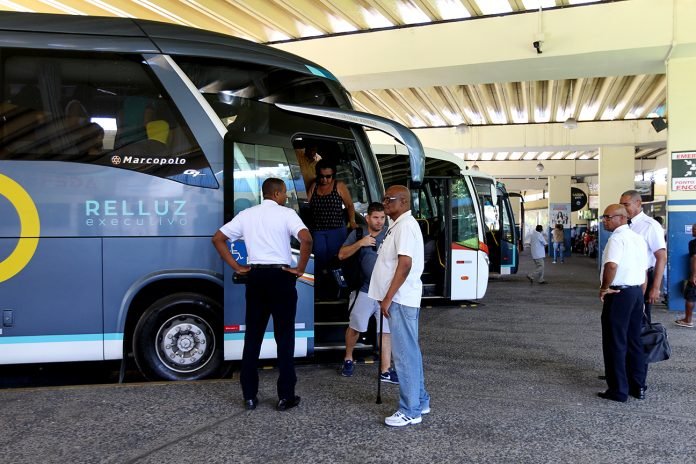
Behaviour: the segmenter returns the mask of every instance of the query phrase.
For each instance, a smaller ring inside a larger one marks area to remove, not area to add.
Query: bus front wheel
[[[136,363],[143,375],[150,380],[195,380],[213,376],[219,373],[223,364],[222,323],[222,312],[218,303],[203,295],[192,293],[178,293],[158,300],[147,309],[136,325],[133,340],[133,349]]]

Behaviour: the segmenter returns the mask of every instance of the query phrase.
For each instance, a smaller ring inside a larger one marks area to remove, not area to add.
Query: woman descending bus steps
[[[344,206],[347,213],[348,222],[351,229],[356,229],[354,206],[348,189],[344,183],[336,180],[336,166],[323,159],[316,164],[316,179],[308,190],[308,201],[312,216],[312,233],[314,246],[313,251],[315,258],[315,278],[317,282],[317,288],[327,289],[330,281],[328,277],[328,265],[330,261],[338,252],[347,237],[346,220],[343,212]]]

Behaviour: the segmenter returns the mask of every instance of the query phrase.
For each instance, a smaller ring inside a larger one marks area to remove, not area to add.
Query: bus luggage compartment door
[[[12,327],[3,327],[0,336],[0,354],[5,364],[100,360],[104,359],[102,296],[102,265],[101,240],[97,238],[59,238],[41,237],[34,254],[24,268],[6,280],[0,282],[0,309],[12,310],[13,322]],[[17,238],[0,238],[0,262],[11,254],[17,245]]]

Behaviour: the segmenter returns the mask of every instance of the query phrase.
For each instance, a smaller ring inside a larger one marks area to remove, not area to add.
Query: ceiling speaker
[[[651,123],[653,127],[656,132],[660,132],[668,127],[668,125],[664,118],[658,117],[660,118],[656,118],[652,119]]]

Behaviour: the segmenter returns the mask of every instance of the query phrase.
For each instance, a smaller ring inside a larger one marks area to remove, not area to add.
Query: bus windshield
[[[299,73],[295,71],[257,64],[214,61],[189,57],[173,57],[174,60],[208,102],[226,127],[237,121],[240,106],[251,105],[260,102],[265,104],[286,103],[332,107],[342,107],[336,96],[325,80],[318,77]],[[346,93],[339,91],[335,93],[340,97]]]

